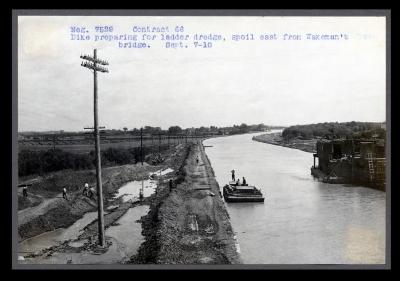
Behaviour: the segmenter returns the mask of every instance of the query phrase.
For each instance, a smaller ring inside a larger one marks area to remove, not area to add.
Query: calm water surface
[[[355,187],[337,184],[326,184],[314,180],[310,173],[310,168],[313,162],[312,154],[298,150],[252,141],[251,137],[260,133],[208,139],[203,144],[213,146],[205,148],[215,173],[217,181],[222,188],[231,178],[230,170],[235,169],[237,177],[245,177],[248,183],[261,189],[266,199],[264,203],[227,203],[227,208],[240,246],[243,262],[248,264],[385,264],[385,209],[386,201],[384,192],[362,187]]]

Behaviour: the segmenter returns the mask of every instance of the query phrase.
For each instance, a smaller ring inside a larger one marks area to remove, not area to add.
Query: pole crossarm
[[[96,57],[96,59],[88,55],[81,55],[80,58],[90,61],[97,64],[105,65],[109,65],[109,63],[107,61],[98,59]]]
[[[92,127],[84,127],[85,130],[93,130],[96,128]],[[100,126],[97,128],[101,129],[105,129],[105,127],[104,126]]]
[[[107,72],[107,73],[109,72],[108,69],[101,66],[97,66],[96,64],[88,62],[82,62],[81,65],[82,66],[87,68],[90,69],[102,72]]]

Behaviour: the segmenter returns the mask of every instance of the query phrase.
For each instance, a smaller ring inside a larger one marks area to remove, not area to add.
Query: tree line
[[[168,129],[164,130],[160,127],[145,126],[142,128],[137,128],[129,129],[125,127],[121,130],[111,129],[113,130],[104,130],[105,134],[119,134],[123,133],[125,134],[140,135],[141,129],[143,134],[158,135],[158,134],[183,135],[191,135],[214,134],[231,134],[246,133],[252,131],[264,131],[269,129],[270,127],[262,123],[260,124],[249,125],[242,123],[243,124],[224,127],[211,126],[207,127],[203,126],[197,128],[193,127],[184,129],[179,126],[170,126]]]
[[[296,138],[302,139],[323,138],[333,139],[334,138],[342,138],[367,139],[375,137],[378,138],[385,138],[386,130],[382,126],[383,123],[365,122],[357,122],[353,121],[351,122],[346,122],[342,123],[334,122],[316,123],[318,124],[299,125],[291,126],[283,130],[282,137],[286,140],[290,140]]]

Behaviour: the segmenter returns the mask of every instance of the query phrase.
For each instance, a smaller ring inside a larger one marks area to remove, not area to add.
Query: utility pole
[[[161,151],[161,133],[159,133],[159,154]]]
[[[85,67],[93,71],[94,77],[94,136],[95,140],[96,162],[97,191],[98,207],[98,230],[99,246],[105,246],[104,221],[103,200],[102,187],[101,166],[100,147],[100,143],[98,121],[98,113],[97,76],[98,71],[106,73],[109,70],[99,65],[108,65],[108,62],[101,60],[97,59],[97,49],[94,49],[93,57],[85,55],[79,57],[87,61],[81,62],[81,66]]]
[[[352,159],[351,163],[352,167],[351,165],[351,183],[354,184],[354,155],[355,157],[354,148],[354,139],[352,136],[352,150],[351,161]]]
[[[141,163],[143,167],[143,128],[141,128],[140,131],[141,143],[140,141],[141,149]]]

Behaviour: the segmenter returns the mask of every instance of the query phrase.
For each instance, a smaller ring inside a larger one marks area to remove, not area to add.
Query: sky
[[[54,130],[79,131],[88,126],[93,126],[93,74],[81,65],[80,54],[93,54],[93,49],[97,48],[98,57],[109,62],[109,73],[98,73],[99,123],[108,129],[137,128],[144,126],[158,126],[164,129],[177,125],[183,128],[206,126],[230,126],[243,123],[289,126],[299,124],[354,121],[383,122],[386,116],[386,62],[385,17],[147,17],[18,16],[18,131],[41,131]],[[140,37],[144,32],[133,33],[133,26],[169,27],[170,34],[221,34],[227,40],[223,42],[213,42],[212,48],[193,48],[193,41],[185,42],[190,48],[175,49],[165,48],[165,40],[147,41],[151,48],[119,48],[117,41],[71,40],[71,26],[85,27],[91,37],[108,33],[94,33],[94,26],[113,26],[113,34],[136,34]],[[347,34],[348,40],[327,41],[297,40],[258,40],[260,34],[274,34],[280,36],[284,34],[320,34]],[[231,41],[232,35],[253,34],[257,40]],[[183,32],[174,32],[176,26],[183,27]]]

